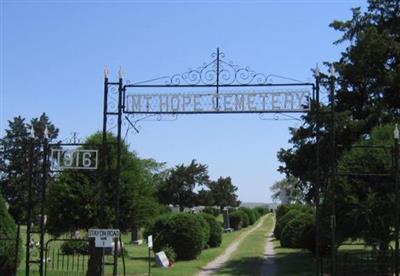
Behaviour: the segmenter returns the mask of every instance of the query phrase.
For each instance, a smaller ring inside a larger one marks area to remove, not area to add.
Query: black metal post
[[[42,173],[42,177],[41,198],[40,219],[40,254],[39,275],[42,276],[44,275],[44,262],[47,260],[44,260],[44,254],[45,246],[44,242],[45,234],[45,207],[46,197],[47,175],[47,158],[48,142],[47,137],[44,137],[43,148],[43,154]]]
[[[219,78],[220,56],[219,48],[217,48],[217,67],[216,71],[217,69],[216,76],[216,96],[217,94],[216,101],[216,107],[218,111],[219,109]]]
[[[335,81],[334,70],[332,66],[331,70],[330,89],[331,120],[330,138],[331,142],[330,144],[331,150],[331,177],[330,177],[332,197],[331,222],[331,261],[332,259],[331,275],[334,276],[336,275],[336,214],[336,210],[335,204],[336,196],[336,153],[335,130],[335,101],[334,97],[335,89]]]
[[[148,275],[150,276],[151,274],[151,249],[149,246],[148,251]]]
[[[104,87],[103,110],[103,121],[102,144],[102,151],[103,155],[101,159],[101,167],[103,171],[103,184],[102,182],[103,188],[102,186],[100,190],[101,196],[101,204],[104,205],[104,202],[105,190],[109,181],[108,172],[106,168],[106,159],[108,155],[107,134],[107,123],[108,101],[108,78],[106,68],[105,70]],[[104,260],[105,262],[104,253],[104,247],[102,250],[102,254],[101,275],[105,274],[104,273]],[[104,212],[101,214],[104,219],[105,215]],[[102,227],[105,226],[105,222],[104,225],[101,225]]]
[[[30,251],[31,229],[31,225],[32,221],[31,217],[32,213],[32,190],[33,178],[34,148],[33,138],[32,137],[29,141],[29,165],[28,178],[29,176],[28,185],[28,194],[27,215],[27,220],[26,241],[26,255],[25,260],[25,275],[28,276],[30,275]]]
[[[316,271],[316,276],[320,276],[320,269],[321,271],[320,262],[320,223],[319,218],[320,196],[320,138],[320,120],[319,116],[320,106],[320,101],[319,97],[320,89],[320,77],[319,72],[315,72],[315,79],[316,83],[315,90],[316,96],[315,101],[316,99],[315,108],[316,128],[316,168],[315,191],[315,206],[316,210],[315,217],[316,232],[315,237],[315,249]]]
[[[17,226],[17,230],[15,244],[15,276],[17,275],[18,267],[19,250],[20,233],[20,223],[18,222]]]
[[[116,172],[116,176],[115,199],[115,228],[119,230],[119,197],[120,185],[121,163],[121,139],[122,121],[122,117],[123,103],[122,105],[123,85],[122,72],[120,71],[118,90],[118,108],[117,131],[117,149]],[[114,263],[113,276],[117,276],[117,259],[118,251],[117,253],[118,245],[118,239],[114,246]]]
[[[397,133],[394,138],[394,154],[395,176],[395,276],[399,276],[399,223],[399,170],[399,137],[395,137],[399,134]],[[396,126],[397,131],[398,133],[397,124]]]

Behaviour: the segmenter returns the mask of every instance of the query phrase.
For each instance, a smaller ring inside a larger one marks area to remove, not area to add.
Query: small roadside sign
[[[89,229],[88,233],[88,237],[91,238],[95,238],[95,247],[112,247],[112,242],[114,238],[118,238],[120,235],[120,230],[118,229]]]
[[[112,238],[110,237],[96,237],[95,240],[95,247],[112,247]]]
[[[148,247],[150,250],[153,246],[153,242],[152,235],[151,235],[149,236],[148,237]]]

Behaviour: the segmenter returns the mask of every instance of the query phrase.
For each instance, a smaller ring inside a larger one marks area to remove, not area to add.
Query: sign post
[[[149,236],[148,237],[148,275],[150,276],[151,274],[151,251],[153,246],[153,242],[152,235],[151,235]]]

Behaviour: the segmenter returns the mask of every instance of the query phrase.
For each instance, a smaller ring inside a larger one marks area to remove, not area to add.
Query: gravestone
[[[229,209],[225,208],[223,210],[223,215],[224,229],[230,229],[229,214],[228,210]]]
[[[157,266],[159,267],[168,268],[170,264],[170,263],[164,251],[161,251],[155,254],[155,261]]]
[[[131,235],[131,242],[132,244],[141,245],[143,243],[141,229],[135,225],[136,226],[133,226],[131,230],[132,230]]]

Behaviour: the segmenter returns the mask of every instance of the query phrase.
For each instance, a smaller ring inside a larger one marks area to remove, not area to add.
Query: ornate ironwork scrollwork
[[[254,84],[254,85],[271,83],[272,77],[285,78],[272,74],[268,75],[254,71],[249,66],[242,67],[235,64],[231,61],[227,61],[223,52],[217,54],[215,52],[211,54],[212,61],[209,62],[195,68],[189,68],[186,72],[169,76],[165,76],[131,84],[136,85],[154,84],[161,85],[208,85],[249,85]],[[290,80],[297,82],[297,80],[291,79]]]
[[[108,92],[107,104],[108,108],[108,112],[118,112],[118,92],[119,94],[117,87],[113,86],[111,86]]]

